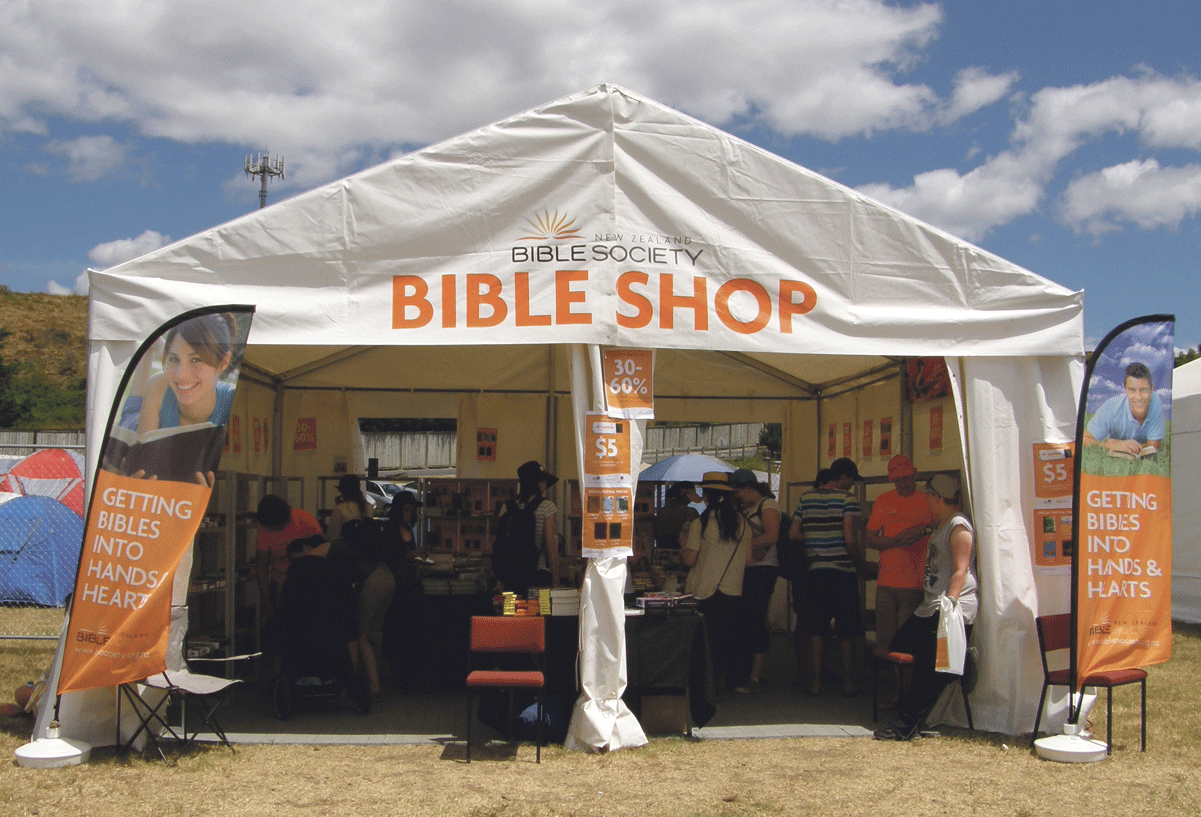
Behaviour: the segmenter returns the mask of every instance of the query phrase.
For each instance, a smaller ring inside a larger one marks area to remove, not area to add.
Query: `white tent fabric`
[[[1201,360],[1196,360],[1174,369],[1171,426],[1172,463],[1174,492],[1173,511],[1172,619],[1201,624]]]
[[[712,127],[616,86],[602,85],[334,182],[90,277],[89,464],[97,460],[102,428],[124,367],[143,338],[165,321],[196,306],[243,303],[257,306],[234,409],[270,420],[270,454],[222,464],[267,473],[328,475],[334,453],[347,454],[354,420],[361,416],[488,417],[513,441],[491,465],[460,459],[460,475],[510,477],[519,461],[538,457],[563,478],[574,474],[569,345],[655,348],[655,414],[659,419],[784,422],[787,451],[782,476],[809,475],[826,454],[818,441],[824,399],[896,377],[900,358],[946,356],[963,382],[958,406],[979,528],[980,559],[990,608],[978,629],[984,642],[978,726],[1010,733],[1030,727],[1038,689],[1031,621],[1046,599],[1066,598],[1066,580],[1032,577],[1028,531],[1032,504],[1029,443],[1061,439],[1077,400],[1083,348],[1082,296]],[[317,451],[295,451],[285,436],[301,417],[331,418]],[[105,737],[74,733],[82,695],[63,703],[63,734],[95,742]]]

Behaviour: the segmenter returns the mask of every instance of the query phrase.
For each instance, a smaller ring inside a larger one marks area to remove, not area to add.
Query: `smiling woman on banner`
[[[233,355],[233,341],[236,331],[232,316],[225,314],[210,314],[186,321],[171,329],[166,336],[163,358],[163,372],[150,378],[137,427],[139,435],[156,429],[207,423],[223,427],[228,420],[235,386],[220,379],[230,371]]]
[[[213,466],[225,441],[224,427],[229,420],[236,386],[237,361],[245,344],[233,314],[216,312],[188,319],[170,328],[161,341],[161,358],[147,351],[139,362],[123,402],[119,422],[112,428],[102,467],[111,472],[137,478],[188,482],[211,486],[215,478]],[[161,371],[150,373],[155,364],[161,365]]]

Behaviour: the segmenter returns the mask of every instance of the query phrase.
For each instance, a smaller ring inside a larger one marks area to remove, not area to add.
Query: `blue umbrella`
[[[668,482],[687,481],[701,483],[704,473],[713,471],[729,473],[736,470],[734,466],[718,458],[701,454],[682,454],[670,457],[655,463],[642,470],[639,475],[639,482]]]

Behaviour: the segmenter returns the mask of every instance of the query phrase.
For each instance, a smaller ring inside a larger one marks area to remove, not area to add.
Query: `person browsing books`
[[[1141,457],[1158,451],[1164,436],[1165,428],[1162,404],[1154,388],[1150,370],[1145,364],[1136,361],[1126,367],[1122,393],[1114,396],[1105,401],[1087,424],[1083,437],[1084,445],[1099,445],[1115,456]]]

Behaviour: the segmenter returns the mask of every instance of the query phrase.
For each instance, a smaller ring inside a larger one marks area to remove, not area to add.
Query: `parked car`
[[[394,496],[399,492],[406,490],[417,496],[417,490],[404,483],[384,480],[373,480],[369,479],[364,481],[363,487],[365,495],[377,510],[377,513],[387,509],[390,505]]]

